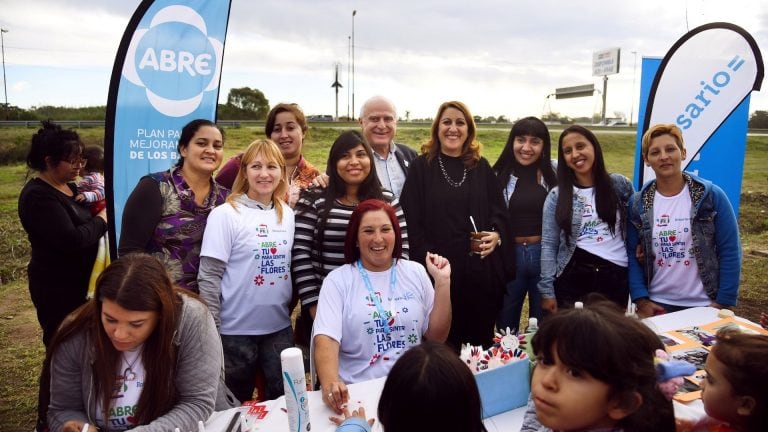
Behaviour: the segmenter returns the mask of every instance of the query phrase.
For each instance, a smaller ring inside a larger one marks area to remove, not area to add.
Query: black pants
[[[583,301],[589,293],[599,293],[622,308],[626,307],[629,292],[628,285],[628,272],[627,267],[622,267],[577,247],[573,256],[562,273],[555,281],[554,285],[558,308],[571,308],[576,301]]]

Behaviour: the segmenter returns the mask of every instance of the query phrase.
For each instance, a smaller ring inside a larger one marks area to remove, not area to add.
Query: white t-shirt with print
[[[291,325],[288,307],[292,294],[290,266],[295,226],[294,211],[284,204],[282,223],[278,223],[275,209],[264,210],[239,204],[236,209],[228,202],[215,208],[208,217],[201,255],[218,259],[227,263],[221,283],[221,335],[261,335],[273,333]]]
[[[146,375],[142,360],[143,345],[134,350],[123,352],[120,365],[118,367],[111,407],[108,414],[108,424],[105,424],[102,413],[102,399],[97,396],[95,422],[100,430],[119,431],[131,429],[135,427],[137,423],[135,412],[143,387]]]
[[[620,213],[617,213],[614,235],[610,232],[608,224],[599,218],[595,203],[594,188],[580,188],[574,187],[574,195],[578,201],[584,204],[584,210],[582,216],[581,230],[577,237],[576,246],[592,254],[600,257],[617,265],[624,267],[628,266],[627,254],[621,227]]]
[[[697,263],[693,248],[691,229],[691,213],[692,204],[688,187],[686,184],[682,191],[674,196],[666,197],[657,192],[654,197],[653,212],[653,246],[655,254],[655,272],[650,284],[649,292],[651,300],[678,306],[708,306],[711,302],[706,293],[699,275]]]
[[[373,301],[356,265],[348,264],[331,271],[325,279],[321,289],[313,331],[314,335],[322,334],[340,342],[339,363],[339,376],[344,382],[349,384],[385,376],[400,356],[409,348],[420,343],[423,335],[428,329],[429,318],[434,302],[434,289],[423,266],[415,262],[399,259],[396,266],[396,283],[394,293],[390,291],[390,270],[379,272],[367,271],[374,291],[379,298],[386,316],[382,317]],[[391,333],[384,332],[387,324]]]

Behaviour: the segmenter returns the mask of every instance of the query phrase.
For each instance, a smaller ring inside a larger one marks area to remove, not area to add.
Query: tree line
[[[25,109],[12,105],[4,106],[0,104],[0,119],[14,121],[30,121],[50,119],[61,121],[90,120],[103,122],[106,118],[106,106],[80,107],[48,106],[34,106],[29,109]],[[270,108],[268,100],[260,90],[253,88],[243,87],[230,89],[226,104],[218,104],[217,111],[217,118],[221,120],[262,120],[266,118]]]
[[[0,105],[0,120],[30,121],[50,119],[61,120],[87,120],[103,121],[106,117],[106,106],[83,107],[43,106],[24,109],[12,105],[4,106]],[[261,91],[255,88],[242,87],[229,90],[226,104],[218,104],[217,111],[217,120],[265,120],[270,108],[269,101]],[[768,129],[768,111],[758,110],[751,114],[747,126],[752,129]],[[548,113],[543,116],[542,120],[569,124],[575,122],[587,123],[595,119],[583,118],[572,119],[555,113]],[[503,115],[496,117],[492,116],[486,117],[475,116],[475,122],[492,123],[507,123],[511,122]],[[406,121],[410,120],[407,113]]]

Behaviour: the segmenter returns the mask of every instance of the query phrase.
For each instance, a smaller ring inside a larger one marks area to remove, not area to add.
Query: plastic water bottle
[[[305,432],[310,431],[310,425],[308,399],[306,384],[306,378],[302,351],[298,348],[287,348],[281,352],[281,363],[283,375],[283,380],[289,427],[289,432]]]

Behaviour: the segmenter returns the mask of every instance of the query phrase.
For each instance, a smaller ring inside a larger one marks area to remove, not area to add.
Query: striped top
[[[345,264],[344,257],[344,243],[347,229],[354,207],[345,205],[336,200],[327,216],[320,250],[316,247],[315,239],[319,237],[320,218],[325,204],[325,198],[321,189],[312,188],[302,191],[295,208],[295,233],[291,268],[292,278],[299,295],[303,310],[317,303],[323,280],[331,271]],[[405,217],[399,203],[392,193],[385,189],[384,196],[394,209],[402,232],[402,259],[408,259],[408,238]]]

